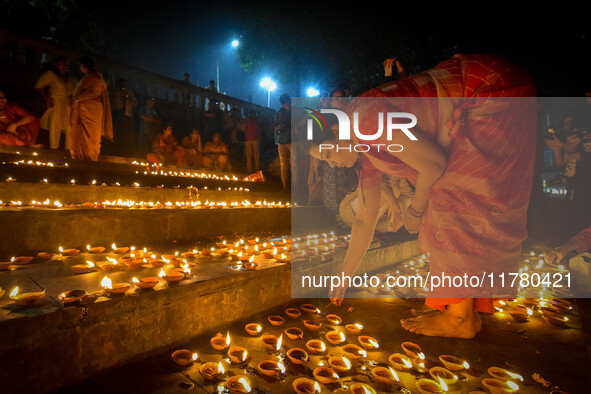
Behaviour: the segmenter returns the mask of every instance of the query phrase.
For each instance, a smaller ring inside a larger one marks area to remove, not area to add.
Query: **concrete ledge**
[[[0,228],[0,249],[5,258],[26,253],[44,251],[56,251],[58,247],[83,249],[88,244],[109,246],[114,242],[120,245],[134,245],[138,247],[166,241],[194,240],[211,236],[265,231],[277,233],[288,233],[290,229],[290,208],[235,208],[213,209],[102,209],[63,209],[5,208],[0,211],[0,220],[11,225]]]

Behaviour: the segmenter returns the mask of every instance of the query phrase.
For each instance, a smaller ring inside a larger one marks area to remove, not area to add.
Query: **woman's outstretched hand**
[[[329,292],[329,297],[331,301],[331,303],[335,305],[336,306],[340,306],[344,298],[344,295],[348,287],[343,285],[344,286],[337,287],[333,289],[333,290]]]

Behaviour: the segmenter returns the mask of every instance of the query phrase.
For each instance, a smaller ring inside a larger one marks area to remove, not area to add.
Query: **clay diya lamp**
[[[285,323],[285,319],[280,316],[274,315],[275,316],[270,316],[269,315],[268,320],[272,325],[276,326],[279,326]]]
[[[133,258],[125,262],[125,264],[131,269],[137,269],[143,266],[144,262],[144,260],[139,258]]]
[[[219,249],[226,248],[227,244],[226,246],[226,241],[222,241],[224,242],[216,242],[216,245]]]
[[[91,272],[95,270],[95,264],[89,261],[86,261],[86,264],[73,265],[70,268],[74,273],[79,274],[87,273]]]
[[[319,314],[320,312],[320,310],[315,306],[311,304],[304,304],[300,306],[300,308],[303,312],[311,314]]]
[[[244,362],[248,359],[249,355],[248,350],[242,347],[232,347],[234,348],[230,348],[228,352],[228,356],[232,362],[236,364],[240,364]]]
[[[112,288],[107,288],[108,293],[113,294],[124,294],[131,286],[130,284],[126,283],[116,283],[112,285]]]
[[[516,312],[510,312],[510,314],[515,321],[520,322],[526,322],[529,320],[529,316],[531,316],[527,313],[515,311]]]
[[[245,329],[248,334],[253,336],[261,334],[262,328],[259,324],[255,323],[250,323],[245,326]]]
[[[105,261],[100,261],[96,263],[96,267],[97,265],[101,270],[106,271],[111,271],[115,270],[118,266],[118,262],[117,261],[112,259],[109,259]]]
[[[351,362],[345,357],[330,357],[328,360],[328,364],[337,372],[341,373],[346,372],[351,370],[352,366]]]
[[[198,357],[197,353],[194,353],[187,349],[181,349],[174,352],[173,352],[171,356],[173,360],[177,365],[182,366],[186,366],[191,364],[195,362],[198,358]]]
[[[158,268],[163,266],[166,264],[164,260],[160,259],[152,258],[151,257],[148,261],[149,264],[153,266],[152,267]]]
[[[321,389],[319,385],[316,381],[306,378],[298,378],[293,381],[292,386],[293,390],[298,394],[317,394],[321,392]]]
[[[345,342],[346,339],[343,333],[339,331],[330,331],[325,334],[325,337],[331,344],[338,345],[344,342]]]
[[[248,270],[255,270],[258,265],[258,263],[253,261],[251,259],[243,263],[243,267]]]
[[[424,394],[443,393],[448,390],[446,387],[444,391],[444,389],[441,384],[437,383],[437,382],[430,379],[426,379],[418,379],[415,384],[420,393]]]
[[[285,373],[285,368],[281,362],[270,360],[264,360],[258,364],[258,370],[263,374],[267,376],[274,376]]]
[[[311,320],[304,320],[304,325],[307,329],[311,331],[315,331],[319,330],[322,325],[322,323],[318,323]]]
[[[352,324],[348,324],[344,327],[352,334],[358,334],[362,332],[364,327],[363,326],[363,325],[356,323]]]
[[[348,344],[344,346],[343,345],[342,349],[350,359],[358,359],[362,357],[364,358],[367,357],[367,353],[365,350],[358,346],[354,344]]]
[[[83,290],[71,290],[66,292],[59,294],[58,298],[64,305],[68,305],[72,304],[77,303],[89,293]]]
[[[187,259],[197,257],[199,253],[198,250],[191,250],[193,251],[189,251],[181,253],[182,256]]]
[[[64,256],[69,256],[69,257],[77,255],[79,252],[79,250],[77,249],[62,249],[60,246],[60,254],[62,254]]]
[[[19,256],[12,259],[11,258],[13,266],[14,265],[23,265],[27,264],[33,260],[33,257],[31,256]]]
[[[214,337],[210,339],[210,343],[212,347],[216,350],[220,351],[224,350],[229,347],[231,340],[228,332],[225,338],[223,337],[221,333],[217,333]]]
[[[301,312],[298,309],[294,308],[287,308],[285,312],[289,317],[293,318],[297,318],[301,316]]]
[[[17,285],[10,294],[10,299],[20,306],[25,307],[29,307],[34,305],[38,303],[46,295],[46,291],[44,290],[40,292],[19,293],[19,288]]]
[[[275,256],[274,255],[273,251],[266,250],[262,252],[263,257],[266,259],[271,259]]]
[[[257,244],[259,241],[259,239],[257,238],[255,239],[251,239],[247,240],[248,244],[252,246],[257,245]]]
[[[448,386],[455,384],[458,380],[458,376],[453,373],[447,369],[439,366],[435,366],[430,369],[429,373],[435,381],[443,381]]]
[[[250,381],[246,375],[235,375],[227,379],[225,384],[232,394],[239,394],[250,393],[252,390]]]
[[[399,353],[395,353],[391,355],[390,356],[388,360],[396,370],[403,371],[409,371],[413,366],[411,361],[409,357],[403,354]]]
[[[49,260],[55,256],[55,253],[45,252],[40,252],[37,254],[37,258],[43,260]]]
[[[284,332],[290,339],[295,340],[303,338],[303,331],[300,329],[296,327],[292,327],[284,330]]]
[[[493,378],[504,381],[512,380],[513,381],[519,381],[523,382],[524,378],[520,375],[509,371],[505,369],[497,367],[490,367],[487,371]]]
[[[464,369],[468,369],[471,367],[467,361],[463,360],[451,355],[442,355],[438,357],[444,367],[451,371],[459,371]]]
[[[177,271],[173,270],[168,272],[169,273],[165,273],[163,268],[162,268],[158,276],[166,280],[169,284],[174,283],[176,283],[185,278],[185,277],[184,273]]]
[[[176,255],[174,254],[164,254],[162,255],[163,259],[165,259],[171,261],[175,259],[176,259]]]
[[[288,256],[284,254],[279,254],[281,255],[274,255],[273,258],[278,262],[289,262],[290,260]]]
[[[135,276],[132,280],[133,284],[138,287],[142,289],[149,289],[155,287],[159,282],[159,278],[157,277],[145,277],[138,280]]]
[[[199,371],[203,378],[207,380],[214,380],[218,375],[226,373],[225,372],[221,362],[216,363],[214,362],[206,362],[199,367]]]
[[[329,322],[334,325],[339,325],[342,323],[342,319],[338,316],[333,314],[328,314],[326,317]]]
[[[10,261],[6,262],[0,262],[0,271],[7,270],[12,264],[12,262]]]
[[[392,385],[400,381],[397,373],[390,367],[387,368],[379,366],[372,369],[371,372],[374,377],[375,378],[382,383],[388,385]]]
[[[313,370],[313,375],[319,383],[328,384],[333,383],[339,379],[339,375],[331,368],[325,367],[318,367]]]
[[[412,359],[419,359],[424,360],[425,356],[420,346],[414,343],[410,342],[403,342],[401,345],[405,354],[411,358]]]
[[[218,252],[219,253],[221,257],[229,257],[230,255],[230,251],[226,248],[224,249],[219,249]]]
[[[216,249],[212,248],[209,248],[211,249],[205,249],[199,253],[203,256],[208,257],[209,257],[214,250]]]
[[[486,378],[482,380],[482,385],[489,390],[491,394],[499,394],[514,393],[519,390],[519,386],[515,382],[511,381],[505,381],[493,378]]]
[[[354,383],[349,386],[349,387],[352,393],[355,394],[376,394],[376,391],[370,386],[366,384],[362,383]]]
[[[297,348],[292,348],[287,351],[287,356],[291,362],[298,365],[303,364],[308,361],[308,354],[303,349]]]
[[[568,319],[569,321],[568,317],[564,317],[545,315],[547,316],[543,316],[544,320],[553,325],[563,328],[569,328],[568,324],[567,326]]]
[[[88,244],[87,249],[88,253],[94,253],[92,254],[102,253],[105,249],[105,247],[90,247]]]
[[[306,344],[307,349],[312,353],[316,354],[323,353],[327,350],[326,346],[321,340],[315,339],[311,339],[313,340],[309,340]]]
[[[279,340],[276,336],[272,335],[265,335],[261,337],[261,340],[267,349],[273,350],[277,350],[280,348],[280,344]]]
[[[128,247],[118,247],[114,244],[112,244],[112,251],[115,253],[120,254],[124,254],[128,252],[130,248]]]
[[[379,344],[376,339],[368,336],[360,336],[359,335],[358,340],[362,347],[366,348],[367,349],[374,350],[379,348]]]

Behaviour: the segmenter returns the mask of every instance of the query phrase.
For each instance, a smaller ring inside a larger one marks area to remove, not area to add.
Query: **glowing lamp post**
[[[268,93],[268,107],[270,107],[270,92],[276,89],[277,86],[275,82],[270,79],[269,77],[264,77],[260,83],[260,86],[267,89]]]

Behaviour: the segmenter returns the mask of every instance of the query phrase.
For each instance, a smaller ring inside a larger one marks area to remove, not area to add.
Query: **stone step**
[[[12,286],[22,286],[23,291],[38,291],[45,288],[48,294],[38,305],[31,308],[18,307],[5,296],[0,299],[0,347],[3,351],[0,361],[0,374],[4,392],[47,392],[78,382],[99,372],[168,350],[172,346],[184,344],[202,334],[269,309],[291,302],[291,265],[258,257],[259,265],[255,271],[238,270],[225,259],[215,257],[194,259],[193,277],[172,285],[160,284],[152,290],[131,289],[124,295],[105,296],[85,307],[62,306],[56,299],[61,292],[78,289],[91,292],[99,289],[103,272],[74,275],[69,270],[69,266],[86,259],[86,254],[60,261],[53,261],[27,266],[15,271],[0,272],[0,286],[11,292]],[[415,241],[405,241],[397,244],[375,247],[364,257],[375,266],[395,264],[418,254]],[[141,268],[134,270],[127,269],[110,274],[114,283],[131,281],[132,276],[142,277],[155,275],[159,268]],[[346,249],[339,249],[332,258],[341,261]],[[22,363],[13,360],[27,360],[27,374],[22,373]],[[167,248],[177,247],[169,243]]]

